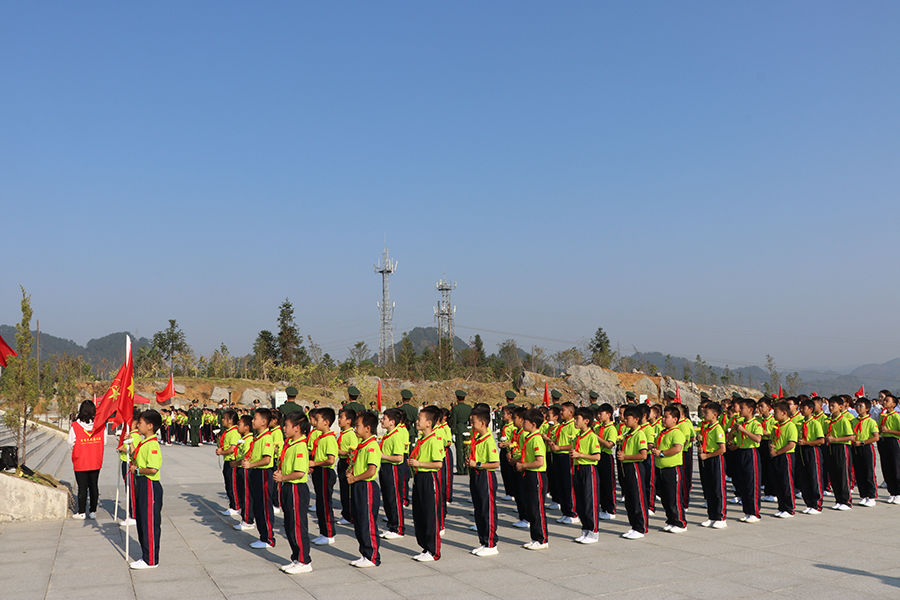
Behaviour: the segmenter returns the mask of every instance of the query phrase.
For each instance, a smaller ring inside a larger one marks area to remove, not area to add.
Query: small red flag
[[[545,388],[543,400],[544,406],[550,406],[550,399],[548,385],[546,381],[545,382]]]
[[[1,336],[0,339],[0,367],[6,367],[8,363],[6,358],[10,356],[14,357],[18,356],[17,352],[10,347]]]
[[[779,396],[778,394],[779,399],[783,399],[784,397],[783,387],[780,384],[779,389]]]
[[[378,382],[377,395],[377,409],[379,413],[381,412],[382,408],[382,401],[381,382],[379,378]]]
[[[818,396],[816,392],[811,392],[810,397],[814,398]]]
[[[157,403],[161,403],[165,402],[174,397],[174,387],[173,374],[170,374],[170,378],[169,382],[164,390],[160,392],[156,393],[156,399]]]
[[[680,393],[680,389],[676,382],[676,396],[674,400],[675,403],[681,403],[682,401]]]
[[[855,395],[855,397],[860,398],[864,397],[865,396],[865,392],[864,385],[862,385],[860,389]]]
[[[118,372],[110,388],[101,399],[98,406],[91,435],[92,437],[105,428],[106,424],[113,412],[117,413],[113,420],[115,426],[126,422],[126,428],[130,426],[132,418],[134,403],[134,386],[133,369],[130,338],[126,336],[126,357],[125,362]]]

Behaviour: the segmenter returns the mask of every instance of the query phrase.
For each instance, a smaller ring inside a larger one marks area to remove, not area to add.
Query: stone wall
[[[64,489],[47,486],[7,474],[0,473],[0,522],[50,521],[63,520],[68,517],[68,492]]]

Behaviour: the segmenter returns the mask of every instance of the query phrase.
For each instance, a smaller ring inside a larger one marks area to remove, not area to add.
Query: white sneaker
[[[232,509],[229,508],[221,512],[222,515],[227,516],[234,516],[239,514],[239,511]]]
[[[316,512],[316,508],[314,504],[311,503],[308,509],[309,512]]]
[[[674,526],[670,524],[666,524],[660,529],[664,532],[670,532],[673,527]]]
[[[550,545],[547,543],[542,543],[535,541],[533,541],[523,546],[529,550],[538,550],[547,549]]]
[[[87,518],[92,520],[96,520],[96,512],[90,512],[89,514],[88,512]]]
[[[599,532],[591,532],[589,531],[585,537],[584,537],[580,543],[585,544],[591,544],[599,542]]]
[[[475,554],[479,551],[483,549],[484,547],[483,545],[479,545],[479,546],[471,550],[470,549],[470,554]]]
[[[616,515],[605,512],[600,512],[598,516],[600,520],[614,520],[616,517]]]
[[[519,520],[513,524],[513,528],[514,527],[522,529],[529,528],[531,524],[527,521],[523,520]]]
[[[813,508],[809,508],[807,513],[805,514],[814,515],[819,515],[821,514],[821,510],[815,509]]]
[[[684,528],[676,526],[672,526],[669,530],[670,533],[676,533],[674,534],[685,533],[687,530],[687,528]]]
[[[278,568],[282,571],[285,571],[286,569],[291,567],[298,563],[296,562],[298,561],[292,561],[291,563],[284,565]]]
[[[589,532],[586,530],[582,530],[581,535],[573,540],[574,541],[579,543],[582,542],[585,537]]]
[[[655,516],[655,511],[651,510],[648,510],[647,514],[649,515],[647,516]]]
[[[84,520],[87,518],[86,517],[85,513],[74,513],[71,518],[75,520]]]
[[[865,498],[860,504],[867,507],[872,507],[876,506],[876,502],[874,498]]]
[[[319,537],[312,541],[316,545],[327,545],[334,544],[336,538],[332,537],[319,536]]]
[[[799,491],[798,490],[795,494],[795,498],[801,498],[802,500],[802,493]]]
[[[128,518],[130,519],[125,519],[123,520],[119,523],[120,527],[132,526],[136,525],[136,520],[132,518]],[[84,519],[84,516],[80,517]]]
[[[343,518],[341,518],[337,523],[337,524],[342,525],[351,525],[353,524],[349,521]],[[384,516],[382,520],[386,521],[386,517],[385,518]]]
[[[730,499],[729,498],[728,503],[735,504],[742,504],[742,502],[741,498],[738,497],[734,497]]]
[[[445,534],[446,529],[441,529],[439,533],[439,534],[442,538]]]
[[[777,502],[777,498],[773,496],[769,495],[766,495],[762,496],[761,501],[766,502]]]
[[[368,559],[364,557],[360,557],[359,559],[350,563],[353,566],[357,568],[369,568],[378,566]]]
[[[234,529],[239,531],[243,531],[250,530],[254,528],[254,526],[245,522],[242,521],[242,522],[238,524],[233,526]]]
[[[381,519],[382,522],[388,522],[388,520],[386,516],[382,516]]]
[[[557,520],[557,523],[566,524],[581,524],[580,518],[576,516],[574,517],[565,516]]]
[[[708,503],[707,502],[703,502],[700,506],[702,508],[706,508],[708,507]]]
[[[560,504],[555,502],[552,502],[548,504],[546,508],[549,510],[559,510],[560,508]]]
[[[895,504],[900,504],[900,495],[892,497],[894,498],[892,503]]]
[[[780,511],[776,511],[773,516],[777,518],[783,518],[784,513]]]
[[[894,504],[897,497],[897,496],[889,496],[886,500],[885,502],[889,504]]]
[[[843,511],[851,510],[851,507],[847,505],[843,504],[837,504],[832,507],[832,509],[836,510]]]
[[[755,516],[756,515],[745,515],[741,520],[742,522],[749,523],[756,523],[760,521],[760,518]]]
[[[497,555],[499,552],[498,548],[494,547],[482,547],[481,549],[472,553],[475,555],[480,557]]]
[[[417,561],[420,562],[432,562],[436,559],[428,552],[424,552],[412,558]]]
[[[403,539],[405,536],[395,532],[389,531],[385,531],[379,536],[383,539],[387,539],[391,540],[398,539]]]
[[[261,540],[258,540],[251,543],[249,547],[256,549],[260,549],[271,548],[275,546]]]
[[[148,565],[143,559],[130,563],[130,568],[134,570],[154,569],[159,565]]]
[[[833,492],[829,491],[830,490],[825,490],[824,493],[825,496],[833,497],[834,496]]]
[[[469,530],[474,531],[478,531],[477,525],[473,525],[469,527]]]
[[[281,515],[282,513],[282,509],[279,507],[273,507],[273,514],[276,515]]]
[[[501,500],[506,501],[513,501],[514,499],[513,497],[507,494],[502,497]]]
[[[634,540],[643,538],[645,534],[632,530],[622,535],[623,538],[631,540]]]
[[[717,520],[719,521],[714,521],[712,524],[712,528],[717,529],[722,529],[727,527],[727,521],[723,520]]]
[[[701,527],[705,527],[707,528],[712,526],[713,525],[713,521],[711,520],[707,520],[699,524]]]

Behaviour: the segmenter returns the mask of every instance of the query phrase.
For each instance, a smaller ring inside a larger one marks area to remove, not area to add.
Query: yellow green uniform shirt
[[[404,453],[405,455],[409,453],[410,445],[408,429],[405,424],[399,424],[396,429],[401,430],[406,434],[404,438],[405,440]]]
[[[252,463],[260,461],[264,456],[273,457],[275,448],[272,438],[271,431],[266,431],[261,434],[254,436],[251,440],[250,444],[248,460]],[[273,467],[275,460],[271,460],[267,466],[261,466],[253,467],[253,469],[263,469]]]
[[[684,438],[682,451],[689,451],[691,442],[694,436],[694,431],[693,424],[687,418],[681,418],[677,423],[677,427],[681,432]],[[661,432],[657,431],[657,435]]]
[[[537,457],[546,457],[546,446],[543,439],[537,431],[531,433],[527,433],[523,443],[523,448],[522,463],[528,463],[536,461]],[[540,467],[528,468],[527,471],[540,472],[546,472],[546,459]]]
[[[519,460],[521,458],[525,435],[524,431],[514,427],[513,436],[511,439],[511,445],[509,449],[511,455],[515,460]]]
[[[743,425],[748,432],[755,435],[762,435],[762,427],[758,421],[752,418],[748,420],[742,418],[738,418],[737,423]],[[753,440],[739,431],[736,431],[735,436],[736,442],[739,448],[746,449],[759,447],[760,443]]]
[[[373,481],[377,479],[380,466],[382,453],[374,435],[361,442],[353,452],[352,457],[352,476],[359,476],[365,473],[369,466],[374,465],[376,470],[372,476],[364,479],[364,481]]]
[[[578,433],[574,423],[574,419],[569,419],[558,426],[552,438],[551,438],[556,445],[561,446],[571,446],[572,442]],[[567,454],[570,450],[558,450],[552,452],[555,454]]]
[[[798,434],[797,429],[793,421],[789,420],[784,423],[776,423],[774,427],[773,435],[771,444],[775,451],[779,451],[789,443],[798,441]],[[786,452],[788,453],[794,453],[796,446]]]
[[[346,453],[346,457],[349,461],[352,456],[350,451],[355,449],[359,443],[359,439],[354,430],[349,428],[348,429],[340,431],[337,438],[337,443],[338,451]]]
[[[617,442],[619,436],[617,429],[613,423],[610,423],[606,425],[600,424],[597,431],[597,435],[599,439],[609,442]],[[606,448],[601,446],[601,452],[605,454],[614,454],[614,447]]]
[[[664,429],[661,418],[657,418],[656,420],[650,423],[650,427],[649,431],[645,431],[645,434],[647,434],[649,439],[655,440],[656,438]]]
[[[838,416],[832,416],[828,423],[828,428],[826,434],[835,437],[843,437],[853,435],[853,430],[849,413],[843,412]],[[831,442],[836,444],[849,445],[851,441],[845,441],[843,442]]]
[[[411,453],[411,457],[421,462],[440,462],[444,461],[445,451],[443,443],[435,430],[432,433],[418,441],[416,446]],[[434,468],[416,467],[417,472],[435,472],[439,470]]]
[[[140,434],[136,430],[132,430],[129,434],[132,442],[130,451],[133,452],[142,439]],[[128,461],[128,455],[127,451],[123,449],[124,450],[119,452],[120,459],[123,463]],[[126,446],[122,448],[128,448]]]
[[[283,432],[280,426],[275,427],[270,429],[274,446],[274,457],[280,457],[281,451],[284,445],[284,437]],[[274,463],[272,466],[274,467]]]
[[[601,447],[596,434],[590,429],[583,433],[579,433],[573,441],[573,450],[582,453],[592,455],[601,453]],[[596,465],[598,460],[583,458],[577,458],[573,461],[576,466],[583,465]]]
[[[281,456],[282,456],[280,468],[283,475],[289,475],[296,472],[304,472],[303,476],[297,479],[282,482],[288,484],[305,484],[308,482],[309,460],[308,448],[304,437],[296,441],[287,440]]]
[[[238,448],[235,454],[235,460],[242,461],[247,455],[248,450],[251,442],[253,438],[252,434],[247,434],[242,436],[238,444]]]
[[[808,419],[805,419],[801,424],[798,432],[804,441],[814,441],[824,437],[824,433],[820,421],[812,417]]]
[[[159,442],[156,435],[152,435],[139,443],[135,450],[133,463],[137,469],[152,468],[157,470],[155,474],[151,475],[139,475],[153,481],[160,481],[162,458]]]
[[[399,455],[402,457],[405,453],[406,444],[408,444],[408,436],[407,432],[399,427],[397,427],[386,434],[381,441],[381,462],[391,464],[385,457],[385,455]]]
[[[878,426],[872,417],[868,415],[865,415],[857,420],[853,427],[856,441],[864,442],[873,437],[878,430]]]
[[[707,454],[717,452],[721,446],[725,444],[725,433],[720,423],[716,422],[703,421],[701,425],[700,433],[698,439],[700,451]]]
[[[224,460],[229,461],[236,460],[239,450],[239,445],[241,441],[241,437],[237,430],[237,426],[232,426],[223,433],[220,438],[220,449],[230,448],[230,452],[223,455]]]
[[[491,433],[487,432],[482,436],[478,436],[474,439],[470,456],[474,461],[483,463],[499,462],[499,452],[495,441]],[[495,469],[485,469],[488,470],[497,470]]]
[[[328,456],[333,456],[337,459],[337,441],[334,432],[329,431],[318,436],[311,446],[313,455],[312,460],[318,462],[327,460]],[[335,469],[337,460],[331,465],[320,465],[321,467]]]
[[[681,427],[677,425],[675,427],[662,431],[658,436],[656,440],[656,448],[662,452],[670,449],[674,446],[680,444],[684,447],[686,440],[684,433]],[[672,456],[661,456],[656,457],[655,463],[658,468],[669,468],[679,466],[683,464],[683,447],[682,451],[676,453]]]
[[[762,435],[763,439],[771,441],[773,439],[773,435],[775,422],[774,418],[771,414],[765,418],[760,415],[756,415],[756,419],[762,427],[763,431]]]
[[[880,427],[894,431],[900,431],[900,414],[895,410],[889,413],[885,411],[883,411],[880,416]],[[881,435],[887,438],[897,438],[898,434],[884,433]]]
[[[442,441],[445,447],[449,447],[452,443],[452,435],[451,431],[449,427],[446,423],[442,423],[436,430],[438,436]]]
[[[647,450],[648,446],[647,439],[643,431],[640,428],[635,431],[628,431],[620,438],[620,445],[623,451],[626,456],[638,456],[642,450]],[[630,463],[641,462],[642,459],[637,458],[635,459],[626,459],[621,462],[625,463]]]

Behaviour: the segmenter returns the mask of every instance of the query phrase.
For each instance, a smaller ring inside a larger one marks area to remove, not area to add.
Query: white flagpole
[[[134,491],[129,489],[128,483],[131,478],[131,457],[130,452],[126,452],[126,463],[129,475],[126,479],[125,487],[126,491],[126,507],[125,511],[126,519],[126,526],[125,531],[126,535],[125,546],[125,554],[126,562],[130,562],[130,518],[133,518],[130,514],[130,493]],[[126,334],[126,354],[125,359],[127,363],[131,356],[131,342],[130,337]],[[122,426],[130,429],[130,422]]]

